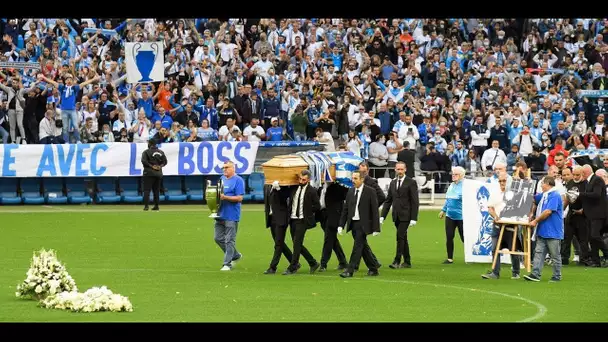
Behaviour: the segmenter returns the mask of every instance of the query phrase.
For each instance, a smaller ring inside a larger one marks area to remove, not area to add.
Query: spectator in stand
[[[487,126],[483,124],[483,116],[477,116],[475,120],[475,125],[472,126],[470,132],[472,140],[472,147],[475,151],[475,155],[485,155],[485,151],[487,147],[487,141],[490,137],[491,132],[488,130]],[[497,140],[492,140],[497,142],[498,145],[499,143]],[[492,147],[494,148],[494,143],[492,143]],[[495,147],[498,149],[499,145]],[[484,165],[481,166],[485,169]]]
[[[361,157],[361,149],[363,145],[363,143],[360,138],[357,134],[353,129],[351,129],[348,134],[348,140],[346,146],[348,151],[352,152],[355,156],[360,157]]]
[[[61,128],[56,126],[55,112],[51,110],[47,110],[45,113],[45,117],[40,121],[39,128],[39,138],[40,144],[61,144],[65,143],[61,135]]]
[[[291,122],[293,127],[294,135],[294,141],[303,141],[307,140],[307,136],[308,118],[304,113],[302,109],[302,105],[299,105],[294,112],[293,116],[291,118]]]
[[[231,135],[233,130],[237,129],[240,133],[240,129],[239,127],[235,125],[235,120],[232,118],[227,118],[225,122],[225,125],[221,126],[218,132],[219,141],[220,140],[225,141],[229,141]]]
[[[481,163],[482,170],[490,171],[495,170],[496,163],[500,163],[506,165],[507,160],[504,151],[499,149],[499,143],[496,139],[492,143],[492,148],[485,151],[482,156]]]
[[[276,116],[270,120],[272,126],[267,129],[267,137],[268,141],[282,141],[283,139],[283,128],[279,126],[279,120]]]
[[[325,151],[328,152],[335,152],[335,144],[333,139],[330,133],[329,132],[325,132],[322,127],[317,127],[315,131],[316,135],[315,139],[313,140],[317,141],[322,144],[325,145]]]
[[[420,138],[420,133],[418,129],[412,122],[412,117],[404,112],[399,113],[400,119],[393,127],[393,131],[397,133],[400,140],[403,141],[408,141],[411,149],[415,150],[417,142]]]
[[[249,125],[244,129],[243,134],[244,140],[249,141],[260,141],[265,140],[266,137],[264,129],[260,126],[257,124],[259,124],[259,120],[256,116],[251,119],[251,125]]]
[[[370,144],[369,151],[369,157],[368,162],[370,166],[379,169],[372,169],[370,176],[374,178],[383,178],[386,170],[382,167],[388,166],[388,162],[389,154],[387,148],[385,144],[385,139],[384,135],[380,134],[376,136],[376,140]]]
[[[138,118],[131,127],[131,133],[133,133],[133,142],[138,143],[147,143],[150,137],[149,132],[150,134],[151,122],[146,117],[144,109],[141,107],[138,113]]]
[[[522,156],[519,152],[519,147],[516,143],[511,146],[511,151],[507,156],[507,170],[511,171],[515,169],[515,166]]]
[[[395,173],[394,169],[398,161],[398,155],[404,148],[397,136],[394,132],[388,132],[388,139],[389,139],[386,143],[387,153],[388,151],[388,156],[387,165],[389,173],[389,177],[392,179]],[[407,163],[405,167],[408,167]],[[406,173],[407,175],[407,168]]]

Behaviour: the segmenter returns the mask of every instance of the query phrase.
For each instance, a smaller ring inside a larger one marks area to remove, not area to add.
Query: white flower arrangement
[[[132,312],[133,308],[131,303],[128,298],[114,293],[105,286],[100,287],[94,287],[88,290],[84,293],[70,292],[64,292],[49,296],[41,302],[41,306],[45,308],[50,308],[68,310],[76,312],[94,312],[101,311],[124,312]]]
[[[75,281],[68,273],[65,268],[57,258],[54,250],[42,250],[34,253],[29,270],[27,271],[26,278],[22,283],[17,286],[16,296],[20,298],[28,298],[40,300],[46,298],[47,296],[62,292],[77,292],[78,290]]]
[[[133,307],[128,298],[112,292],[105,286],[92,288],[83,293],[79,293],[75,281],[68,273],[66,269],[57,258],[54,250],[42,250],[34,253],[25,281],[17,286],[16,297],[40,300],[40,306],[44,308],[68,310],[76,312],[92,312],[101,311],[124,312],[133,312]]]

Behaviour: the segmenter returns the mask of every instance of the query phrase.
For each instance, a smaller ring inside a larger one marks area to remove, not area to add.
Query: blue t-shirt
[[[146,100],[142,99],[144,98],[139,98],[137,103],[137,107],[140,108],[142,108],[143,106],[146,116],[146,118],[151,119],[152,115],[153,101],[150,97]]]
[[[60,104],[60,109],[65,110],[75,110],[76,106],[75,107],[76,101],[76,97],[80,90],[80,86],[76,84],[71,86],[70,91],[68,95],[68,88],[65,84],[60,84],[58,88],[60,95],[61,99]]]
[[[446,196],[446,200],[442,211],[446,213],[447,217],[453,220],[462,220],[462,190],[463,180],[458,183],[452,183],[449,187]]]
[[[220,177],[223,183],[224,191],[225,196],[241,196],[245,194],[245,187],[244,180],[236,174],[229,179],[224,176]],[[232,202],[224,200],[221,203],[220,209],[218,213],[220,220],[235,221],[237,222],[240,221],[241,209],[241,202]]]
[[[269,141],[282,141],[283,128],[278,126],[276,127],[270,127],[267,132],[270,137]]]
[[[538,224],[537,229],[537,235],[544,238],[559,239],[564,239],[563,212],[563,204],[561,196],[558,191],[550,191],[547,195],[546,201],[542,204],[542,211],[548,210],[552,211],[551,215],[546,219]],[[544,193],[542,193],[535,195],[535,201],[538,205]]]

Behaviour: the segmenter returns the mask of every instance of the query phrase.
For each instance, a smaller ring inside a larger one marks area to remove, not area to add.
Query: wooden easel
[[[504,254],[523,255],[524,259],[524,266],[529,273],[531,270],[531,239],[533,227],[528,223],[523,222],[505,221],[498,220],[495,223],[500,225],[500,232],[493,258],[492,269],[494,269],[498,260],[499,254]],[[507,252],[502,252],[500,248],[504,232],[507,228],[513,231],[513,238],[511,250]],[[517,245],[518,231],[520,225],[523,230],[523,252],[519,252],[515,250]],[[514,226],[512,228],[507,226]]]

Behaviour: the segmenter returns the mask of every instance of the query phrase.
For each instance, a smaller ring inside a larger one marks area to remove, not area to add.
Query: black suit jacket
[[[320,204],[319,197],[315,188],[308,183],[304,197],[303,210],[303,219],[306,224],[308,229],[316,227],[316,214],[320,209]],[[295,201],[297,204],[297,199],[295,196],[298,189],[297,185],[292,191],[290,197],[290,210],[291,208],[291,204]]]
[[[362,192],[359,200],[359,204],[358,208],[360,221],[364,232],[368,235],[374,232],[380,232],[378,206],[377,197],[376,197],[372,188],[364,184]],[[347,231],[351,230],[352,217],[355,215],[355,207],[357,203],[357,199],[355,196],[355,189],[354,187],[348,190],[346,197],[345,204],[342,210],[339,227],[346,227]]]
[[[272,185],[265,185],[264,190],[265,220],[267,229],[273,225],[273,224],[277,226],[286,226],[289,224],[290,210],[289,199],[290,201],[291,188],[283,186],[279,191],[272,190]],[[270,215],[270,208],[272,208],[272,215]]]
[[[606,187],[604,182],[599,176],[593,175],[585,188],[585,192],[580,193],[579,196],[582,200],[584,216],[590,219],[606,219],[606,210],[607,206],[606,191]]]
[[[371,177],[367,174],[364,179],[364,185],[371,187],[375,192],[377,197],[378,207],[379,207],[385,202],[386,198],[384,192],[380,187],[376,179]]]
[[[402,182],[401,187],[397,189],[398,178],[393,179],[390,184],[387,198],[383,206],[381,215],[385,219],[392,205],[392,216],[394,223],[398,220],[403,222],[404,221],[418,220],[419,204],[419,200],[418,189],[416,181],[406,176]]]
[[[415,175],[415,151],[408,149],[404,149],[398,153],[397,160],[400,161],[404,162],[406,165],[406,176],[412,179]]]
[[[339,225],[341,216],[344,202],[349,189],[336,183],[331,183],[328,187],[326,191],[325,198],[325,212],[326,224],[327,226],[336,229]]]

